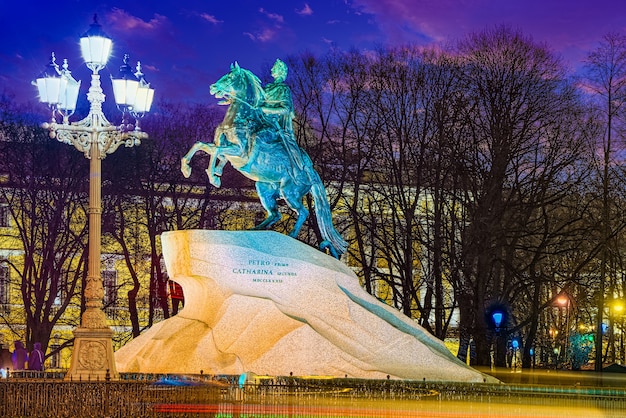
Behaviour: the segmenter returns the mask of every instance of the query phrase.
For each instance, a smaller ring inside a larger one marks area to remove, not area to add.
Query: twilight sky
[[[56,53],[58,64],[66,57],[75,77],[82,80],[84,92],[89,84],[88,71],[81,60],[78,39],[88,28],[95,12],[104,30],[114,40],[113,55],[102,75],[104,84],[111,73],[116,77],[124,53],[130,53],[132,65],[141,60],[146,78],[156,90],[156,94],[175,101],[213,102],[208,86],[229,70],[230,63],[235,60],[261,77],[274,60],[307,50],[321,55],[334,46],[344,49],[354,48],[365,50],[387,45],[413,44],[420,45],[456,40],[468,34],[505,23],[540,42],[545,42],[573,68],[579,66],[586,53],[596,47],[602,36],[610,31],[626,34],[626,0],[176,0],[129,1],[69,0],[0,0],[0,92],[14,92],[18,101],[36,100],[36,89],[29,84],[43,69],[52,51]]]

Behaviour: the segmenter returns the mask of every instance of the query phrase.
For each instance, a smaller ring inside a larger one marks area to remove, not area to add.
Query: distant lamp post
[[[561,309],[565,309],[565,319],[564,330],[563,339],[564,337],[563,346],[563,351],[562,353],[564,362],[567,363],[569,355],[569,351],[570,325],[570,309],[571,301],[569,295],[563,291],[557,297],[555,301],[556,306],[559,308],[559,321],[562,321],[561,318],[562,317],[560,313]],[[562,322],[559,328],[563,327]]]
[[[609,318],[611,322],[609,339],[609,343],[612,344],[611,352],[613,357],[612,360],[615,361],[618,359],[615,353],[615,343],[619,342],[619,363],[624,364],[624,340],[623,336],[624,332],[624,323],[623,325],[624,309],[625,309],[623,300],[619,298],[615,298],[609,305],[609,310],[610,314]],[[619,334],[616,336],[620,339],[617,342],[615,334]],[[619,327],[616,325],[619,324]]]
[[[498,347],[502,328],[504,321],[505,316],[505,312],[498,307],[495,307],[491,312],[491,319],[494,329],[495,333],[494,346],[494,367],[497,367],[498,363]]]
[[[517,337],[512,340],[513,355],[512,362],[512,367],[514,371],[517,371],[518,357],[518,351],[520,347],[520,341]]]
[[[112,40],[105,35],[95,16],[89,30],[80,38],[81,54],[88,68],[92,70],[91,83],[87,96],[90,105],[89,114],[81,121],[69,123],[69,117],[74,113],[80,85],[71,75],[65,59],[62,70],[56,65],[54,53],[44,71],[33,84],[37,86],[40,100],[52,109],[51,121],[42,125],[50,131],[50,137],[74,146],[90,160],[89,197],[89,258],[87,282],[83,290],[86,308],[82,315],[80,326],[74,330],[74,346],[70,368],[66,376],[67,380],[119,379],[113,355],[112,338],[113,333],[107,322],[103,307],[104,292],[100,268],[101,262],[101,160],[114,151],[122,144],[128,147],[139,145],[148,135],[139,128],[137,120],[149,111],[154,93],[140,72],[128,75],[123,87],[113,79],[115,100],[124,114],[122,126],[113,126],[101,111],[105,96],[101,87],[99,71],[105,67],[112,50]],[[136,118],[135,126],[128,124],[127,112]],[[62,116],[62,123],[57,123],[58,115]],[[128,55],[123,64],[128,65]]]

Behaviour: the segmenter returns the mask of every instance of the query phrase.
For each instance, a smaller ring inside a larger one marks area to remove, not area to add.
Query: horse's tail
[[[330,246],[333,248],[329,251],[337,258],[347,250],[348,244],[340,234],[336,230],[332,222],[332,218],[329,204],[327,200],[326,191],[320,177],[311,165],[306,164],[306,168],[307,174],[311,182],[311,194],[314,200],[314,207],[318,225],[321,234],[324,241],[320,246],[322,248]]]

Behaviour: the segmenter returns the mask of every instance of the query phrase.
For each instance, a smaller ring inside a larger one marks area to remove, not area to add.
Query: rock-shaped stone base
[[[119,372],[170,373],[240,374],[246,372],[279,376],[328,376],[379,379],[390,378],[435,381],[491,381],[490,377],[482,374],[456,359],[443,344],[410,319],[370,295],[361,288],[355,274],[343,263],[299,241],[273,231],[225,231],[188,230],[167,232],[162,235],[163,251],[169,276],[183,287],[186,305],[176,316],[158,323],[114,354]]]

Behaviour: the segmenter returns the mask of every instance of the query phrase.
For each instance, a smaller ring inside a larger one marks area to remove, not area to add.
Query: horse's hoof
[[[326,240],[324,240],[320,245],[320,250],[324,251],[328,250],[329,254],[333,257],[339,260],[340,256],[340,255],[330,241]]]
[[[183,175],[185,178],[189,178],[191,173],[191,169],[189,165],[181,165],[181,171]]]
[[[210,176],[209,178],[210,184],[217,188],[220,188],[221,184],[221,178],[217,176]]]

